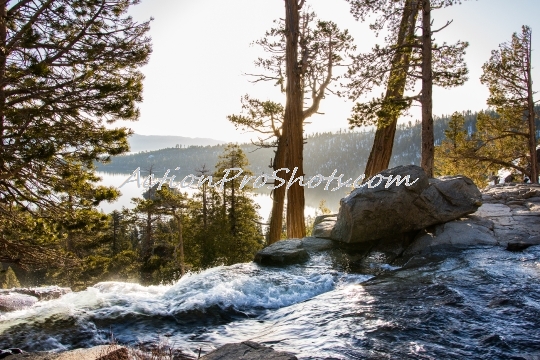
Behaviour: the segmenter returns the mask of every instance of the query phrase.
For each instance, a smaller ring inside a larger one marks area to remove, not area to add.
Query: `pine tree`
[[[351,80],[349,93],[352,99],[356,99],[375,86],[387,85],[387,94],[366,103],[357,103],[353,108],[353,113],[349,121],[350,126],[377,125],[378,129],[366,171],[367,177],[387,168],[391,156],[397,118],[410,107],[413,100],[419,101],[422,106],[422,166],[428,175],[432,177],[434,140],[433,131],[432,98],[432,85],[441,86],[447,88],[462,85],[467,79],[467,71],[463,57],[468,43],[460,41],[453,45],[445,44],[437,45],[432,38],[433,34],[447,27],[451,22],[436,30],[431,29],[431,9],[452,5],[458,1],[428,0],[410,0],[369,2],[357,0],[350,0],[352,13],[359,19],[364,19],[372,13],[381,14],[371,28],[381,31],[387,23],[390,34],[386,39],[387,46],[376,46],[370,53],[357,56],[348,76]],[[422,81],[422,90],[414,95],[405,94],[405,90],[412,91],[417,80]],[[415,23],[419,11],[421,11],[420,24]],[[415,34],[416,29],[422,29],[422,35]]]
[[[286,167],[292,171],[283,175],[289,181],[293,169],[297,168],[296,176],[304,176],[303,158],[304,126],[305,120],[317,112],[323,98],[331,93],[330,84],[336,82],[340,77],[335,70],[343,65],[350,52],[355,49],[352,38],[347,30],[341,31],[334,22],[317,20],[315,14],[307,11],[301,12],[305,1],[285,0],[285,19],[277,22],[279,26],[267,32],[265,38],[255,42],[270,54],[270,58],[259,58],[255,64],[266,70],[269,74],[255,75],[258,81],[274,81],[286,95],[281,136],[277,143],[276,157],[273,163],[275,169]],[[287,191],[287,237],[304,237],[305,233],[304,209],[305,205],[304,190],[296,181]],[[278,241],[279,222],[274,222],[271,227],[272,236],[270,242]],[[275,200],[280,207],[283,201],[280,189]],[[276,207],[275,216],[279,215],[279,208]]]
[[[3,275],[3,278],[1,282],[1,288],[6,289],[16,288],[21,287],[21,285],[15,273],[10,266],[9,266]]]
[[[248,168],[249,163],[246,156],[237,144],[229,144],[219,158],[215,171],[216,179],[233,179],[223,183],[222,200],[221,222],[227,225],[226,228],[222,227],[220,248],[221,258],[228,264],[252,260],[255,253],[262,245],[263,239],[261,229],[257,224],[260,219],[256,212],[257,206],[249,196],[251,188],[250,182],[258,180]],[[242,169],[242,176],[234,178],[238,171],[233,169]],[[244,183],[244,176],[256,178]]]
[[[490,60],[483,65],[484,72],[481,78],[481,82],[488,85],[490,94],[487,102],[494,110],[478,113],[476,126],[477,131],[469,136],[464,142],[462,138],[455,142],[455,150],[451,151],[441,149],[440,172],[455,172],[443,158],[451,153],[450,157],[456,158],[460,157],[463,163],[460,167],[462,174],[467,174],[479,184],[485,185],[489,179],[489,174],[493,174],[503,167],[527,176],[534,181],[536,174],[536,136],[535,115],[530,67],[531,52],[530,43],[531,34],[529,28],[524,25],[521,35],[513,34],[511,43],[502,43],[497,50],[493,51]]]
[[[139,113],[135,104],[142,100],[142,73],[137,69],[146,63],[150,53],[149,22],[139,24],[127,15],[128,8],[137,1],[124,0],[82,1],[51,0],[47,1],[4,1],[0,9],[0,137],[0,245],[11,248],[19,245],[20,251],[14,260],[24,263],[39,255],[30,253],[36,249],[32,246],[23,248],[24,242],[16,244],[18,235],[6,236],[4,229],[29,228],[17,215],[20,209],[30,213],[34,220],[46,216],[51,220],[78,222],[73,216],[79,212],[70,210],[88,208],[115,197],[117,192],[94,184],[100,180],[94,174],[94,162],[128,150],[127,137],[131,131],[125,128],[108,129],[105,124],[120,120],[137,120]],[[70,206],[66,206],[65,197],[70,197]]]
[[[284,110],[283,105],[270,101],[261,101],[245,95],[242,99],[242,106],[243,114],[237,115],[231,115],[227,117],[236,127],[244,130],[251,130],[259,133],[257,142],[251,142],[260,147],[275,147],[274,158],[270,160],[270,168],[275,172],[285,167],[285,139],[282,128],[283,124]],[[279,187],[272,189],[271,196],[273,201],[267,237],[268,245],[280,240],[283,226],[283,218],[284,202],[286,194],[286,188],[275,182],[273,185]],[[276,173],[278,176],[282,174]]]
[[[472,150],[471,147],[475,142],[468,134],[465,128],[465,118],[463,114],[455,112],[451,117],[447,128],[444,132],[445,138],[439,146],[435,146],[435,153],[434,172],[436,176],[453,175],[464,175],[472,179],[477,185],[482,187],[487,184],[487,179],[486,175],[490,169],[486,168],[485,165],[474,159],[469,158],[467,154]]]
[[[536,134],[534,101],[533,97],[534,93],[532,88],[531,59],[532,53],[531,44],[532,30],[527,26],[523,26],[521,34],[513,33],[511,42],[500,44],[499,49],[492,51],[491,58],[484,64],[481,82],[489,87],[490,95],[487,101],[488,105],[492,106],[501,116],[510,122],[513,129],[522,121],[527,125],[514,131],[515,135],[523,137],[527,140],[529,157],[527,166],[522,162],[525,172],[534,183],[538,183],[538,160],[536,154]]]
[[[372,56],[383,51],[393,53],[387,58],[390,62],[386,65],[391,69],[385,77],[386,83],[386,94],[367,106],[360,103],[356,104],[349,122],[350,126],[360,126],[365,123],[373,123],[377,125],[372,148],[364,172],[366,179],[387,168],[390,162],[398,118],[410,105],[410,101],[403,98],[408,78],[408,72],[411,65],[411,57],[413,50],[416,22],[419,10],[418,2],[414,0],[407,0],[401,9],[396,12],[392,11],[388,8],[378,8],[376,3],[361,2],[349,0],[351,4],[351,10],[357,20],[364,19],[368,12],[377,10],[385,12],[383,16],[389,18],[390,22],[388,26],[395,35],[391,39],[396,43],[385,49],[375,48],[372,54],[356,57],[355,61],[349,71],[349,76],[355,77],[350,85],[352,98],[358,98],[370,85],[372,79],[381,77],[380,75],[372,76],[376,73],[370,67],[374,60]],[[400,14],[401,20],[397,25],[398,14]]]

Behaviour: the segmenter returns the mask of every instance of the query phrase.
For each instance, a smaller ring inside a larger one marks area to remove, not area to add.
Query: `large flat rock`
[[[290,353],[276,351],[273,349],[251,341],[243,341],[245,342],[231,344],[227,344],[212,352],[202,357],[201,360],[297,360],[297,357]]]
[[[504,204],[498,204],[489,203],[481,205],[475,213],[476,216],[485,217],[507,217],[511,215],[511,211],[512,209],[508,206]]]
[[[5,360],[62,360],[130,360],[128,349],[122,346],[114,345],[102,345],[90,348],[67,351],[59,353],[25,353],[7,356]]]
[[[259,251],[255,256],[254,261],[262,265],[287,265],[301,263],[307,261],[309,258],[307,251],[303,248],[301,239],[289,239],[279,241]]]
[[[481,246],[500,246],[512,251],[521,251],[531,246],[540,245],[540,215],[537,211],[540,207],[540,186],[533,184],[514,184],[493,185],[484,190],[482,197],[485,202],[475,213],[464,218],[439,225],[433,229],[422,231],[404,253],[405,256],[420,254],[432,253],[442,249],[460,249]]]
[[[302,263],[308,260],[310,256],[309,254],[332,249],[335,247],[335,243],[331,240],[313,237],[308,237],[301,239],[293,239],[281,240],[262,249],[255,255],[254,262],[264,265],[277,266],[289,265]]]
[[[479,222],[474,219],[468,218],[458,220],[439,225],[430,231],[424,231],[420,233],[409,247],[405,250],[404,255],[407,256],[421,254],[428,254],[436,252],[440,250],[446,250],[451,248],[458,249],[463,249],[481,246],[498,246],[499,242],[493,230],[489,229],[489,223]]]

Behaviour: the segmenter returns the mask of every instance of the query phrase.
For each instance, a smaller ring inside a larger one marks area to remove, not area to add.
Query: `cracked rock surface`
[[[482,200],[483,204],[475,213],[460,219],[426,229],[417,236],[404,255],[426,254],[435,252],[443,248],[469,248],[477,246],[502,246],[513,251],[518,251],[534,245],[540,245],[540,185],[532,184],[521,184],[512,183],[489,186],[482,191]]]

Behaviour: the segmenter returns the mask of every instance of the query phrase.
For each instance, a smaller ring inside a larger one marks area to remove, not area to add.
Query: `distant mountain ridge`
[[[133,134],[128,140],[130,147],[130,151],[133,153],[144,151],[153,151],[168,148],[173,148],[180,147],[178,148],[193,146],[211,146],[228,143],[224,141],[208,138],[195,138],[179,136],[157,135],[147,135]]]

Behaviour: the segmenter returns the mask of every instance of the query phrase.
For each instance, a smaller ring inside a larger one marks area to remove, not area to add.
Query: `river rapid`
[[[117,282],[100,283],[83,291],[65,295],[58,299],[39,303],[28,309],[0,315],[0,348],[18,347],[28,351],[57,351],[108,343],[112,333],[119,343],[133,345],[160,342],[182,349],[185,353],[196,357],[200,348],[202,355],[226,343],[252,340],[281,350],[293,352],[300,359],[533,359],[540,357],[540,245],[521,252],[509,252],[501,248],[479,248],[406,264],[400,268],[373,261],[369,274],[351,270],[359,268],[350,263],[340,262],[331,254],[314,255],[307,263],[280,268],[264,267],[251,263],[217,267],[198,273],[190,273],[173,285],[151,286]]]

